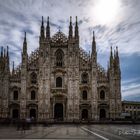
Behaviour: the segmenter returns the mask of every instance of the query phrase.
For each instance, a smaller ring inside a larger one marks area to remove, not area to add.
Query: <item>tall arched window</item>
[[[36,93],[33,89],[31,92],[31,100],[35,100],[36,98]]]
[[[87,73],[83,73],[81,79],[83,80],[81,81],[83,84],[88,83],[89,77],[88,79],[88,74]]]
[[[104,100],[105,98],[105,92],[102,90],[101,89],[100,95],[100,99]]]
[[[61,77],[57,77],[56,80],[56,87],[62,87],[62,78]]]
[[[63,60],[64,54],[62,50],[57,50],[56,53],[56,66],[61,67],[63,66]]]
[[[31,82],[32,84],[36,84],[37,82],[37,74],[33,72],[32,74],[31,72],[31,76],[30,79],[31,77]]]
[[[13,100],[18,100],[18,91],[16,89],[13,93]]]
[[[83,100],[87,100],[87,91],[85,89],[82,94],[82,96]]]

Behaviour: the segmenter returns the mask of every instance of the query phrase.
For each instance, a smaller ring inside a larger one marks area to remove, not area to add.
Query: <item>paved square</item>
[[[49,139],[53,140],[60,139],[67,139],[78,140],[76,139],[83,140],[139,140],[140,138],[140,125],[113,125],[109,124],[111,125],[53,125],[45,126],[41,125],[31,126],[31,128],[30,129],[25,131],[26,132],[19,130],[18,132],[16,126],[0,126],[0,139],[45,139],[49,140]]]

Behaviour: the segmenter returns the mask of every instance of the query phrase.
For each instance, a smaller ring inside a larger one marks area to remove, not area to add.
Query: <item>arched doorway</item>
[[[18,119],[19,117],[19,110],[17,109],[13,109],[12,112],[12,118],[14,119]]]
[[[105,119],[106,117],[106,113],[105,109],[100,109],[100,119]]]
[[[87,120],[88,118],[88,110],[87,109],[83,109],[82,112],[82,120]]]
[[[54,118],[58,120],[63,120],[63,104],[61,103],[56,103],[54,109]]]
[[[36,116],[36,109],[30,109],[30,118],[34,118],[35,120]]]

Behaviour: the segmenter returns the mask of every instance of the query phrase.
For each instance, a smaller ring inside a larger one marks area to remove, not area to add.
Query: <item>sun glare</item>
[[[119,12],[119,8],[120,4],[119,0],[99,0],[95,6],[93,10],[94,14],[95,17],[97,21],[101,24],[106,24],[111,22],[115,19],[118,12]]]

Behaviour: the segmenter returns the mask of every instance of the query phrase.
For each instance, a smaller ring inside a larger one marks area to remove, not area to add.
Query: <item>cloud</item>
[[[134,83],[132,84],[132,83],[128,85],[130,86],[124,86],[122,92],[123,94],[122,95],[123,99],[132,100],[138,100],[136,101],[140,100],[140,84],[136,84]]]
[[[132,78],[128,80],[129,79],[122,81],[122,95],[123,99],[128,99],[128,100],[136,98],[135,99],[135,101],[137,96],[137,101],[140,100],[140,77],[137,77],[135,78],[132,79]]]

